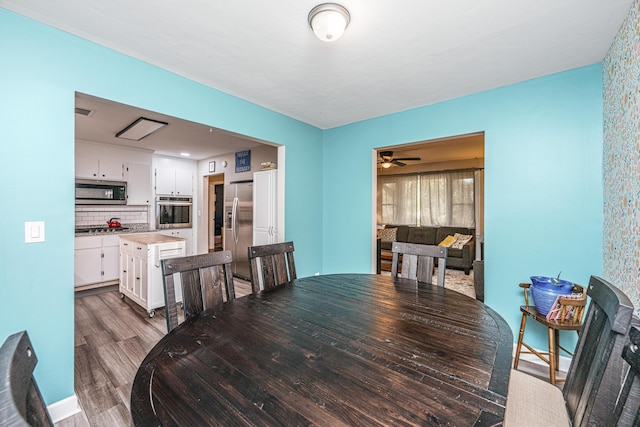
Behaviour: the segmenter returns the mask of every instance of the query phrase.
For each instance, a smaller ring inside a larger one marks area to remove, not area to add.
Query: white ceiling
[[[156,154],[174,157],[181,157],[180,153],[189,153],[188,159],[198,160],[248,149],[259,145],[261,141],[215,128],[166,115],[76,92],[75,107],[92,111],[88,116],[75,114],[75,139],[79,140],[125,146],[153,151]],[[154,120],[169,123],[155,132],[139,141],[116,138],[116,134],[127,127],[139,117],[143,117]]]
[[[340,0],[351,13],[351,23],[341,40],[325,44],[315,38],[307,23],[308,12],[320,2],[316,0],[184,0],[179,2],[151,0],[0,0],[0,6],[294,118],[324,129],[429,104],[602,61],[629,10],[633,0],[395,0]]]

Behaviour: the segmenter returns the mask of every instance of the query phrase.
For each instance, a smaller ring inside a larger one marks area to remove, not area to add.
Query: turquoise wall
[[[372,207],[372,152],[374,148],[477,132],[485,132],[485,302],[500,313],[510,325],[517,340],[520,318],[519,305],[523,304],[523,296],[517,285],[533,275],[556,275],[562,270],[562,278],[586,285],[590,275],[602,275],[602,223],[603,219],[602,180],[602,89],[600,64],[587,67],[396,114],[389,115],[329,130],[324,134],[324,188],[323,223],[325,272],[370,272],[373,228]],[[546,348],[546,332],[531,325],[526,330],[536,348]],[[567,338],[575,341],[574,333]]]
[[[74,98],[77,91],[286,145],[286,201],[285,214],[286,238],[296,242],[296,263],[300,276],[309,275],[322,270],[322,195],[322,131],[318,129],[73,36],[0,9],[0,136],[3,166],[0,171],[3,228],[0,232],[0,341],[12,333],[25,329],[29,332],[39,359],[35,374],[46,402],[52,403],[73,395],[74,297],[73,289],[74,229]],[[32,244],[24,244],[24,221],[46,221],[46,242]]]

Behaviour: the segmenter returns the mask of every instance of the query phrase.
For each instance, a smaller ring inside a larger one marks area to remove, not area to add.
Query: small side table
[[[479,301],[484,302],[484,260],[477,260],[473,262],[474,282],[474,286],[476,295],[476,299]]]
[[[376,260],[377,258],[376,265],[376,274],[381,274],[381,238],[377,238],[377,255]]]

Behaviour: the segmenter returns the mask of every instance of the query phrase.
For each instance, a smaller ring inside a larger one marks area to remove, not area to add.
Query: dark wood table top
[[[455,291],[428,285],[416,287],[415,282],[380,275],[340,274],[300,278],[272,291],[240,298],[185,322],[159,341],[140,366],[132,386],[131,409],[132,419],[135,426],[176,425],[192,426],[207,425],[438,425],[467,426],[502,425],[513,346],[512,332],[502,317],[486,305]]]

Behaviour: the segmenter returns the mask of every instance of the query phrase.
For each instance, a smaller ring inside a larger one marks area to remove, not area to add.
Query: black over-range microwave
[[[75,189],[75,205],[92,204],[126,204],[126,194],[127,186],[126,182],[108,181],[82,180],[76,180]]]

